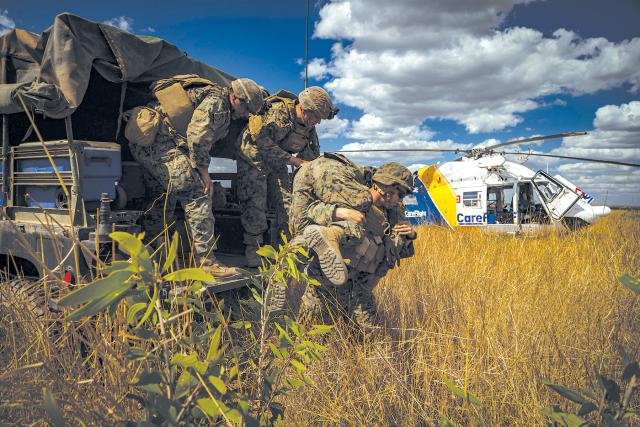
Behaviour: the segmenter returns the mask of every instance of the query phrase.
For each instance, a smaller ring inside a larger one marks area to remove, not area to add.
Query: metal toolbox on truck
[[[14,197],[14,205],[21,206],[51,208],[62,208],[66,206],[65,192],[50,160],[40,142],[22,143],[12,148]],[[106,193],[113,200],[116,196],[116,183],[122,176],[121,149],[118,143],[87,141],[75,141],[78,179],[81,184],[79,191],[85,202],[99,202],[102,193]],[[70,191],[73,181],[74,167],[68,140],[45,142],[46,147],[65,186]]]

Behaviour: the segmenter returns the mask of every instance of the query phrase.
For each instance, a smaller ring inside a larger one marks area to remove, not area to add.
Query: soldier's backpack
[[[187,127],[194,113],[194,107],[185,89],[193,87],[215,85],[211,81],[194,74],[178,75],[169,78],[156,81],[151,84],[150,89],[161,105],[173,130],[179,135],[186,136]],[[130,142],[141,145],[148,145],[153,142],[161,123],[161,118],[155,109],[144,106],[133,108],[128,114],[128,120],[125,130],[125,136]]]

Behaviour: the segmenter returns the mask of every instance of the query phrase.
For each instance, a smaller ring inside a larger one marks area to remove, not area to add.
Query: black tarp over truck
[[[40,36],[17,28],[0,37],[0,113],[2,117],[2,183],[0,229],[0,261],[5,268],[18,267],[26,274],[42,276],[50,271],[67,272],[74,277],[85,276],[90,270],[92,261],[88,255],[81,256],[81,265],[75,266],[70,254],[73,250],[70,226],[86,247],[95,247],[96,218],[102,191],[112,197],[110,220],[114,228],[134,231],[141,212],[147,204],[140,167],[132,160],[123,131],[122,112],[150,101],[149,83],[178,74],[194,74],[228,86],[233,76],[190,58],[174,46],[158,38],[137,36],[105,24],[100,24],[66,13],[56,17],[53,25]],[[238,212],[232,208],[216,211],[216,233],[220,234],[219,249],[241,254],[242,248],[237,247],[242,232]],[[69,196],[65,194],[42,146],[24,111],[18,93],[35,118],[36,125],[54,158],[58,170],[66,185]],[[233,158],[234,141],[243,125],[236,122],[226,139],[216,144],[212,156]],[[218,174],[214,179],[233,180],[233,174]]]

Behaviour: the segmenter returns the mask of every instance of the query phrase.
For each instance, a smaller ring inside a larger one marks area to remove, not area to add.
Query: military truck
[[[192,59],[171,44],[157,38],[138,36],[108,25],[93,22],[70,14],[61,14],[41,36],[19,29],[11,31],[0,37],[0,111],[2,115],[2,189],[0,196],[0,269],[36,278],[54,274],[74,282],[89,275],[96,264],[95,257],[113,257],[115,246],[107,236],[111,230],[139,232],[143,211],[148,205],[141,168],[132,158],[124,134],[123,112],[151,101],[150,82],[180,74],[195,74],[223,85],[229,85],[234,76]],[[237,264],[242,253],[242,228],[235,199],[233,171],[212,174],[213,180],[227,185],[217,184],[214,208],[219,257],[228,264]],[[245,123],[235,121],[226,140],[215,144],[212,158],[233,159],[235,142]],[[214,290],[222,291],[245,285],[245,280],[235,279],[215,285]],[[271,233],[267,233],[265,243],[273,240]],[[184,225],[176,227],[184,233]]]

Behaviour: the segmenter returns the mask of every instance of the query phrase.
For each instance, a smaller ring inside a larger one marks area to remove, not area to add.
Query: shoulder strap
[[[353,162],[347,158],[343,155],[339,153],[326,152],[322,155],[326,158],[338,161],[343,164],[352,167],[354,166]]]

